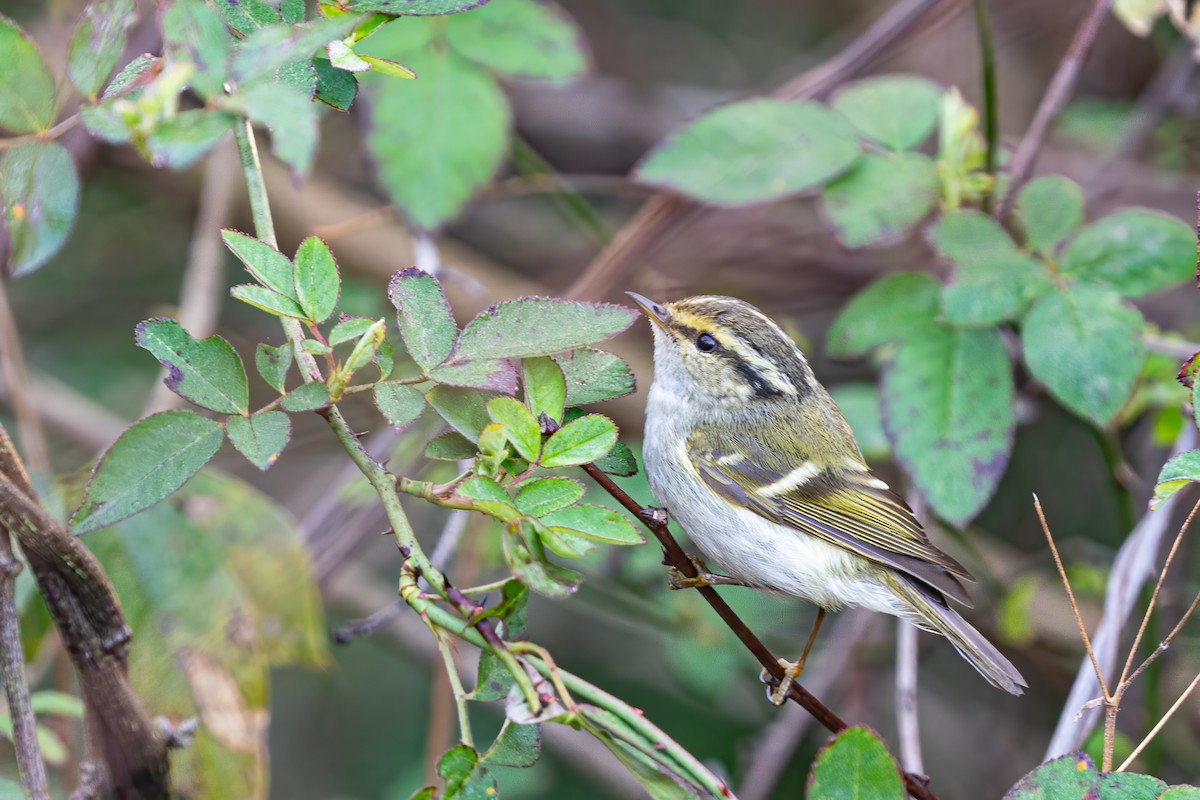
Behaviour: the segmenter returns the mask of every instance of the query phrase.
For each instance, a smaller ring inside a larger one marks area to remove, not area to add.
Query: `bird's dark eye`
[[[708,353],[713,351],[718,346],[716,341],[710,334],[702,334],[697,337],[695,344],[697,348],[702,352]]]

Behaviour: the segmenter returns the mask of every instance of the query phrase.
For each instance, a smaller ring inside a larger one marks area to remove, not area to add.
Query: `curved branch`
[[[666,562],[687,577],[698,577],[697,569],[669,531],[665,512],[661,509],[642,507],[608,476],[593,464],[585,464],[582,468],[602,488],[633,515],[637,517],[662,545]],[[710,585],[696,589],[748,650],[752,653],[776,683],[784,678],[784,670],[779,661]],[[794,680],[790,686],[788,697],[801,706],[832,733],[839,733],[848,727],[847,723]],[[908,793],[917,800],[937,800],[924,777],[905,772],[904,779]]]

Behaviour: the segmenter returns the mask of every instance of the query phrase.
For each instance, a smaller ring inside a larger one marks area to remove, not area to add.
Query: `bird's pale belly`
[[[876,568],[845,550],[794,529],[770,521],[749,510],[732,505],[705,486],[689,464],[682,438],[673,446],[659,439],[665,431],[652,423],[647,425],[644,460],[649,484],[659,502],[664,505],[710,562],[709,566],[756,588],[796,596],[831,610],[853,605],[896,615],[909,616],[909,609],[880,583]]]

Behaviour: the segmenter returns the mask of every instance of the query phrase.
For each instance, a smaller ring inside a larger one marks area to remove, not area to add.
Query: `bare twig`
[[[1088,54],[1096,39],[1101,23],[1107,14],[1112,0],[1094,0],[1093,4],[1078,26],[1065,54],[1042,99],[1029,128],[1019,144],[1009,167],[1010,183],[996,213],[998,219],[1005,220],[1011,212],[1017,193],[1030,176],[1040,150],[1046,139],[1053,122],[1069,100]]]
[[[215,331],[223,294],[222,268],[224,252],[219,233],[231,217],[238,186],[237,155],[231,142],[223,142],[208,157],[202,182],[199,206],[180,292],[178,321],[192,336],[199,339],[210,335]],[[146,405],[145,414],[169,409],[178,405],[181,399],[160,379],[166,376],[165,368]]]
[[[49,476],[51,469],[48,444],[37,404],[32,397],[18,330],[9,299],[6,276],[0,275],[0,355],[9,402],[13,410],[25,460],[39,473]]]
[[[644,525],[656,537],[663,548],[666,561],[686,577],[698,577],[698,572],[695,565],[675,540],[668,529],[665,512],[661,509],[643,508],[608,476],[593,464],[585,464],[582,468],[598,484]],[[776,683],[784,678],[784,670],[779,661],[710,585],[696,589],[741,642],[755,657]],[[794,680],[790,685],[788,698],[799,704],[832,733],[839,733],[849,727],[842,719]],[[917,800],[934,800],[935,796],[928,786],[925,777],[906,773],[905,782],[908,793]]]
[[[1111,700],[1111,694],[1108,688],[1085,625],[1082,620],[1080,611],[1051,532],[1038,497],[1034,494],[1034,506],[1070,603],[1077,625],[1087,653],[1090,659],[1099,685],[1106,700]]]
[[[742,800],[767,800],[814,719],[798,705],[790,704],[780,711],[778,718],[761,733],[746,765],[744,783],[738,789],[737,796]],[[851,660],[858,646],[878,629],[879,616],[860,609],[849,609],[840,613],[834,627],[825,638],[826,646],[817,653],[813,667],[804,674],[811,692],[818,695],[827,695],[840,684],[851,664]]]
[[[1138,630],[1131,647],[1121,674],[1119,683],[1124,684],[1128,677],[1149,621],[1156,606],[1160,591],[1185,533],[1190,527],[1200,509],[1200,501],[1196,502],[1185,521],[1181,526],[1169,550],[1150,598]],[[1156,655],[1152,655],[1148,661],[1153,659]]]
[[[924,774],[920,732],[917,684],[917,649],[919,630],[907,620],[897,619],[895,686],[895,698],[900,762],[906,771],[917,774]]]
[[[1153,728],[1116,770],[1118,772],[1124,771],[1155,737],[1200,683],[1200,674],[1199,673]]]
[[[8,532],[0,530],[0,657],[3,661],[2,668],[4,689],[12,725],[12,739],[22,786],[26,796],[35,800],[46,800],[50,797],[44,761],[38,745],[35,716],[31,705],[26,675],[15,594],[16,577],[21,568],[20,562],[14,557]]]
[[[566,293],[569,298],[598,298],[606,296],[617,285],[624,282],[635,267],[645,262],[647,255],[705,212],[700,206],[670,193],[659,193],[650,198],[592,261]],[[839,50],[835,56],[781,86],[772,96],[787,99],[820,98],[832,91],[835,87],[879,58],[930,10],[946,0],[899,0],[854,41]]]
[[[1104,673],[1115,668],[1121,632],[1146,582],[1157,573],[1157,560],[1177,499],[1173,497],[1155,512],[1145,515],[1127,538],[1114,560],[1106,591],[1103,615],[1095,631],[1093,646],[1095,658]],[[1086,705],[1100,690],[1090,658],[1081,663],[1073,685],[1045,754],[1047,760],[1078,748],[1095,723],[1099,708]],[[1192,426],[1185,426],[1172,449],[1172,456],[1196,447],[1197,430]]]

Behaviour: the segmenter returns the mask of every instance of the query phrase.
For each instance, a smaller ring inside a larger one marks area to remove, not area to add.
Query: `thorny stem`
[[[444,576],[430,561],[421,548],[400,502],[395,477],[367,453],[335,404],[319,411],[346,452],[374,488],[408,566],[435,586],[439,585],[444,596],[453,601],[447,593],[450,588]],[[252,127],[249,120],[244,120],[235,126],[235,139],[247,186],[256,235],[260,240],[278,247],[265,182]],[[512,674],[531,708],[536,712],[541,705],[528,675],[496,635],[486,618],[462,628],[456,622],[445,628],[479,647],[491,650]],[[304,332],[298,319],[284,318],[282,323],[306,382],[323,380],[315,359],[303,349]],[[413,591],[405,592],[405,574],[411,570],[402,570],[401,595],[415,610],[428,613],[431,620],[438,621],[443,614],[454,616],[423,599],[413,577]]]
[[[697,577],[699,572],[669,531],[662,509],[643,508],[608,476],[593,464],[587,464],[582,467],[589,476],[642,523],[656,537],[663,548],[666,561],[686,577]],[[783,680],[784,671],[778,660],[710,585],[696,589],[775,681]],[[789,699],[799,704],[832,733],[839,733],[848,727],[846,722],[807,691],[795,680],[789,688]],[[937,800],[924,777],[905,772],[904,779],[908,793],[917,800]]]

